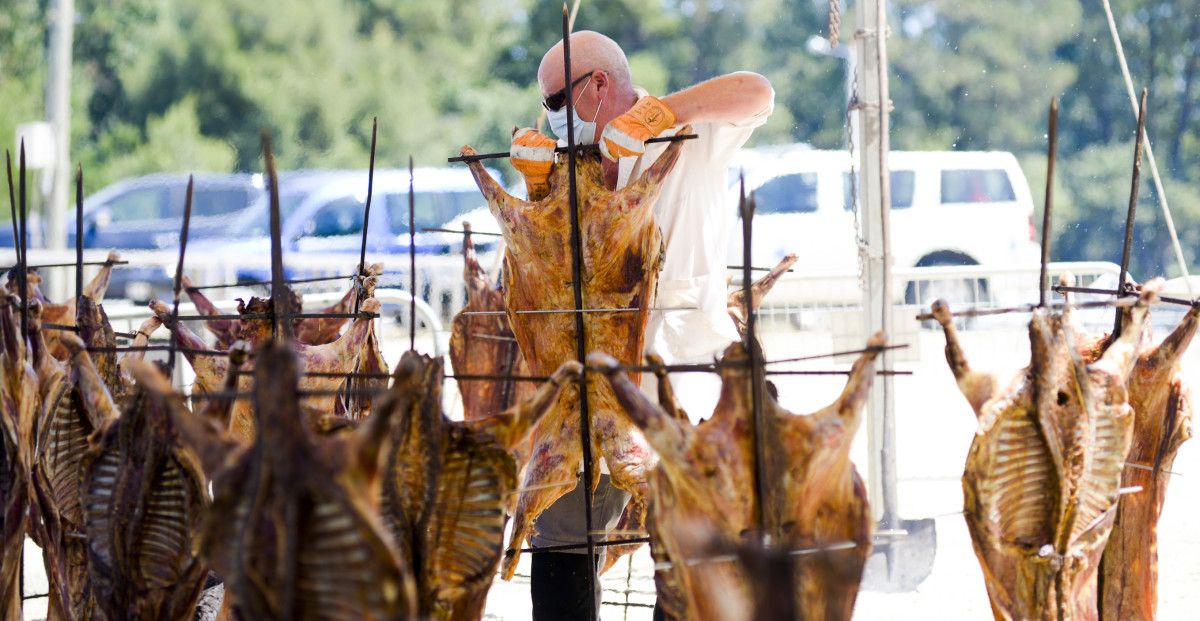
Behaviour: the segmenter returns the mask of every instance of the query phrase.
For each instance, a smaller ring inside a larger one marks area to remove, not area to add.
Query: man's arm
[[[750,72],[736,72],[709,80],[660,99],[650,96],[639,99],[628,111],[609,122],[604,128],[600,142],[601,152],[610,162],[622,157],[640,156],[645,150],[645,141],[660,134],[672,126],[701,123],[741,123],[767,111],[772,104],[774,93],[769,81],[761,75]]]
[[[774,97],[774,91],[769,81],[762,75],[745,70],[716,77],[662,98],[662,102],[675,114],[676,126],[691,123],[722,122],[734,123],[746,120],[762,112],[769,107]]]

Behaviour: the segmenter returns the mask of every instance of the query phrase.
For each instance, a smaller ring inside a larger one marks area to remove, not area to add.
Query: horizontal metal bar
[[[300,390],[296,392],[300,398],[308,398],[338,396],[374,396],[382,394],[387,390],[353,389],[349,390],[334,389],[330,390]],[[251,391],[238,391],[217,391],[187,394],[177,393],[181,398],[197,400],[208,400],[223,399],[240,400],[251,399],[255,397],[255,393]]]
[[[775,268],[757,267],[751,266],[753,267],[748,268],[752,271],[757,271],[768,272],[773,270]],[[732,270],[742,271],[744,267],[740,265],[728,265],[725,269]],[[795,271],[794,269],[790,268],[786,270],[787,273],[791,273]]]
[[[578,544],[567,544],[526,548],[520,550],[521,553],[542,553],[586,549],[589,545],[583,542]],[[607,547],[619,545],[648,543],[652,542],[650,537],[639,537],[618,540],[596,541],[591,544],[595,547]]]
[[[62,263],[30,265],[26,269],[55,268],[75,267],[81,264],[74,262],[67,263]],[[126,265],[130,262],[126,260],[118,260],[116,261],[91,261],[82,263],[83,266]],[[6,271],[19,267],[16,264],[2,269]]]
[[[420,229],[424,232],[436,232],[460,234],[467,234],[467,231],[432,227]],[[498,233],[475,231],[470,231],[470,235],[474,236],[478,235],[482,236],[503,237],[503,234]]]
[[[506,151],[471,155],[473,156],[459,156],[448,158],[447,161],[451,163],[480,161],[490,159],[498,159],[510,157],[510,152]],[[651,138],[644,142],[648,143],[675,142],[685,140],[694,139],[698,137],[696,134],[681,135]],[[574,147],[576,152],[599,152],[599,144],[581,144]],[[566,147],[556,147],[555,153],[567,153],[570,149]]]
[[[1132,462],[1125,462],[1124,466],[1145,471],[1154,472],[1155,468],[1151,466]],[[1174,476],[1182,476],[1181,473],[1159,468],[1158,471],[1164,473]]]
[[[250,281],[248,282],[243,282],[187,287],[185,291],[193,291],[223,288],[231,288],[255,286],[268,286],[272,284],[272,281]],[[354,275],[341,275],[335,276],[304,278],[284,280],[283,283],[288,285],[321,282],[326,282],[351,279],[355,277]]]
[[[587,313],[611,313],[649,311],[673,311],[698,310],[698,307],[687,307],[653,308],[645,309],[635,307],[631,308],[602,308],[568,309],[539,309],[511,311],[516,314],[564,314]],[[510,311],[463,311],[458,314],[465,316],[494,316],[507,315]]]
[[[1129,290],[1123,291],[1082,287],[1057,285],[1052,288],[1057,293],[1071,292],[1080,293],[1110,295],[1118,295],[1129,296],[1137,294],[1137,290]],[[1200,306],[1200,299],[1192,300],[1167,296],[1159,296],[1158,301],[1164,303],[1184,306],[1195,307]]]
[[[1067,308],[1078,309],[1113,307],[1119,308],[1133,306],[1138,298],[1129,297],[1105,301],[1094,301],[1075,303],[1069,305],[1061,304],[1046,305],[1048,310],[1062,310]],[[991,309],[975,309],[950,313],[954,317],[970,317],[987,316],[1014,313],[1030,313],[1039,307],[1035,303],[1017,306]],[[933,313],[922,313],[915,316],[916,321],[924,321],[934,319]]]
[[[498,336],[480,333],[469,333],[469,337],[474,338],[478,338],[487,340],[491,340],[509,342],[517,342],[517,340],[512,337]]]
[[[240,314],[192,315],[179,315],[173,319],[181,321],[207,321],[261,319],[272,319],[272,313],[246,313]],[[326,319],[377,318],[380,314],[364,311],[357,313],[288,313],[283,315],[283,319],[307,319],[311,318]]]
[[[46,330],[60,331],[79,332],[79,327],[77,326],[68,325],[52,323],[43,323],[41,327]]]
[[[89,347],[85,349],[90,352],[113,352],[117,353],[136,352],[173,351],[184,354],[197,355],[222,356],[226,356],[230,353],[228,351],[196,349],[188,348],[172,347],[168,345],[152,345],[148,346]]]
[[[765,375],[772,375],[776,376],[783,375],[811,375],[815,376],[826,375],[850,375],[851,371],[847,370],[785,370],[781,371],[765,371]],[[877,370],[874,375],[881,376],[909,376],[913,374],[913,371],[890,370]]]
[[[907,344],[898,344],[863,348],[864,349],[849,350],[791,358],[772,360],[764,362],[764,364],[772,364],[790,362],[795,362],[836,357],[848,355],[857,355],[870,352],[879,352],[891,350],[903,349],[910,346]]]

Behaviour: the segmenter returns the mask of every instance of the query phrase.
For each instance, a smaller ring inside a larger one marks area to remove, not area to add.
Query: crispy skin
[[[36,268],[29,268],[27,272],[28,294],[31,301],[36,300],[42,304],[42,322],[71,326],[76,325],[76,311],[77,301],[73,298],[62,304],[52,304],[39,289],[41,278]],[[119,254],[110,251],[105,262],[94,277],[83,288],[83,294],[98,304],[103,300],[110,282],[114,263],[120,259]],[[52,355],[59,360],[66,360],[69,354],[67,350],[60,342],[61,330],[47,330],[43,337],[47,344]],[[15,269],[9,271],[6,287],[9,292],[15,294],[19,292]]]
[[[686,531],[700,524],[713,531],[724,546],[733,548],[745,534],[759,529],[754,477],[752,378],[744,345],[735,342],[725,351],[721,395],[712,417],[693,427],[666,390],[660,393],[663,406],[653,404],[617,369],[614,359],[594,352],[589,358],[590,365],[608,368],[608,379],[629,417],[643,432],[660,457],[652,474],[649,523],[656,561],[670,566],[656,573],[660,606],[671,619],[723,619],[727,610],[744,610],[753,599],[750,579],[736,563],[696,562],[695,548]],[[830,405],[810,415],[796,415],[782,408],[761,385],[766,444],[761,452],[768,496],[762,500],[766,533],[786,551],[852,544],[850,548],[808,553],[795,563],[794,592],[805,619],[850,619],[870,544],[871,524],[865,490],[848,454],[873,377],[873,363],[878,351],[868,351],[856,360],[842,394]],[[728,584],[731,607],[713,608],[706,585]],[[883,345],[883,335],[875,334],[868,344]]]
[[[310,345],[292,340],[289,345],[300,357],[304,371],[344,374],[356,368],[373,332],[371,318],[361,317],[356,319],[349,330],[334,342],[321,345]],[[306,399],[304,406],[317,420],[310,421],[314,426],[318,424],[320,415],[335,413],[338,397],[331,393],[344,385],[344,377],[303,376],[300,381],[301,391],[330,391],[330,395]],[[228,369],[228,359],[222,357],[184,353],[196,374],[195,391],[203,393],[217,391]],[[160,301],[153,301],[151,308],[167,328],[175,331],[181,348],[206,349],[204,342],[184,325],[171,319],[169,306]],[[232,406],[231,425],[236,435],[248,441],[255,435],[253,403],[246,400],[239,400]],[[255,319],[243,322],[240,336],[255,348],[264,346],[270,336],[270,324],[268,320]],[[244,313],[269,312],[271,301],[254,298],[239,310]],[[380,305],[375,298],[368,298],[361,304],[361,310],[372,313],[379,311]],[[238,390],[247,391],[254,385],[251,375],[243,375],[238,382]],[[252,360],[247,368],[255,368]]]
[[[37,442],[31,479],[37,496],[33,508],[38,525],[34,537],[42,547],[50,589],[50,616],[57,618],[87,619],[96,614],[88,568],[88,559],[81,499],[84,485],[84,460],[91,434],[119,416],[118,407],[128,399],[129,389],[122,379],[115,352],[96,352],[93,357],[81,352],[83,347],[111,348],[116,345],[114,333],[99,300],[104,290],[89,286],[75,305],[78,335],[63,333],[58,335],[58,344],[70,357],[66,370],[49,354],[39,364],[44,389],[43,410],[38,419]],[[38,330],[39,349],[52,353],[41,338]],[[39,312],[34,322],[40,326],[41,316]],[[81,356],[87,357],[87,364],[81,364]]]
[[[1147,348],[1139,354],[1129,381],[1129,401],[1134,410],[1133,439],[1121,482],[1122,487],[1142,487],[1142,493],[1125,495],[1120,498],[1113,530],[1102,557],[1099,582],[1101,619],[1156,619],[1157,597],[1157,528],[1174,459],[1181,444],[1191,437],[1192,404],[1190,387],[1180,369],[1182,357],[1200,325],[1200,309],[1192,308],[1161,344]],[[1084,360],[1098,358],[1112,342],[1111,335],[1104,335],[1095,347],[1086,348]],[[1148,321],[1145,330],[1148,342],[1150,329]],[[1122,311],[1127,323],[1129,311]]]
[[[119,417],[115,416],[116,404],[107,403],[107,414],[91,441],[82,463],[84,474],[80,492],[88,558],[88,573],[94,603],[111,619],[151,619],[178,620],[191,619],[206,571],[196,552],[200,523],[208,504],[203,477],[194,454],[180,446],[161,398],[136,392]],[[74,363],[80,367],[79,387],[89,401],[110,399],[88,354],[66,343],[73,352]]]
[[[302,361],[288,343],[268,343],[256,354],[254,411],[259,432],[251,443],[239,443],[211,419],[192,416],[162,378],[143,371],[137,377],[150,390],[167,397],[170,414],[185,444],[195,451],[212,483],[214,499],[203,530],[201,551],[212,568],[225,579],[227,597],[240,618],[292,620],[415,619],[415,594],[410,573],[395,552],[374,508],[380,448],[386,437],[394,407],[384,407],[356,431],[318,438],[311,430],[300,409],[299,378]]]
[[[295,339],[312,346],[334,342],[340,335],[340,330],[350,319],[340,317],[336,318],[311,317],[293,320]],[[205,327],[215,338],[214,348],[228,350],[233,343],[242,338],[243,321],[225,319],[205,320]],[[366,267],[364,276],[356,280],[339,301],[328,307],[313,312],[322,313],[348,313],[352,311],[354,302],[363,291],[363,278],[381,275],[384,267],[380,262]],[[202,291],[194,286],[190,279],[185,275],[182,280],[183,289],[200,314],[213,316],[223,314]],[[288,288],[287,294],[291,311],[299,312],[302,308],[302,296]],[[366,292],[362,299],[373,296],[374,280],[370,280],[371,290]]]
[[[576,166],[582,251],[583,308],[610,309],[631,308],[637,311],[584,313],[585,351],[606,351],[624,363],[635,364],[641,357],[648,313],[662,258],[662,238],[651,210],[666,175],[672,170],[684,142],[673,143],[640,179],[613,193],[604,187],[598,158],[578,157]],[[506,240],[504,303],[521,352],[533,374],[549,374],[564,361],[576,358],[575,316],[571,313],[518,314],[521,310],[574,309],[571,233],[567,166],[557,166],[551,178],[549,196],[538,202],[521,201],[507,194],[477,161],[470,168]],[[515,573],[518,549],[531,532],[533,521],[570,487],[552,484],[575,479],[582,459],[578,388],[568,387],[534,432],[531,457],[522,485],[530,490],[520,494],[503,571],[506,580]],[[601,457],[606,460],[614,486],[629,492],[635,500],[645,497],[648,471],[653,465],[653,456],[642,435],[619,413],[619,406],[607,383],[588,377],[587,385],[595,473]],[[462,148],[466,156],[475,152],[469,147]]]
[[[765,275],[751,284],[752,308],[756,310],[776,283],[795,263],[799,259],[795,253],[789,253],[774,267]],[[739,287],[730,291],[727,303],[728,311],[739,333],[744,339],[746,331],[745,302],[745,291]]]
[[[493,286],[477,258],[468,223],[464,223],[463,255],[464,259],[463,275],[467,291],[467,304],[453,319],[449,351],[451,364],[456,375],[520,375],[526,368],[507,315],[466,315],[467,312],[505,312],[504,293]],[[528,382],[460,380],[458,386],[464,409],[464,419],[469,420],[483,418],[502,412],[514,403],[521,401],[533,392]]]
[[[980,562],[996,619],[1097,619],[1097,569],[1115,517],[1123,467],[1132,439],[1134,412],[1128,401],[1127,383],[1137,358],[1148,306],[1162,281],[1148,284],[1119,336],[1098,360],[1088,365],[1080,355],[1080,341],[1069,310],[1056,316],[1038,308],[1030,320],[1031,364],[1002,391],[999,382],[973,374],[960,347],[948,307],[941,301],[934,303],[934,313],[947,338],[947,361],[980,420],[963,475],[966,521]]]
[[[6,291],[0,297],[0,337],[2,341],[0,352],[0,467],[0,574],[0,616],[10,619],[21,619],[20,567],[24,538],[29,529],[30,477],[35,419],[40,405],[39,382],[28,343],[20,334],[19,299]]]
[[[517,468],[510,449],[525,439],[538,419],[552,408],[563,384],[579,376],[579,364],[569,360],[527,401],[490,417],[463,422],[449,420],[441,410],[442,362],[410,351],[404,354],[398,366],[392,390],[398,397],[392,401],[403,407],[387,462],[382,501],[384,515],[407,562],[416,569],[421,615],[439,619],[470,620],[479,618],[501,557],[508,502],[516,487]]]

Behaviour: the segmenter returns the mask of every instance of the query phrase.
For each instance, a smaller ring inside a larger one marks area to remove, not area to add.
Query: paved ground
[[[859,597],[855,619],[990,618],[982,577],[960,512],[962,505],[960,477],[976,419],[957,390],[942,357],[943,339],[940,332],[924,331],[909,338],[913,346],[902,355],[912,361],[898,363],[898,368],[914,371],[912,376],[895,377],[900,511],[905,518],[935,518],[937,530],[937,548],[932,572],[916,591],[901,594],[865,590]],[[1184,444],[1174,467],[1175,472],[1160,525],[1160,619],[1193,618],[1200,603],[1200,562],[1200,534],[1191,524],[1200,507],[1200,440]],[[630,561],[623,561],[604,577],[605,602],[643,604],[631,607],[607,605],[602,610],[603,620],[649,619],[653,596],[652,565],[645,548]],[[1028,344],[1024,330],[1010,326],[964,333],[964,346],[976,367],[1013,370],[1028,362]],[[776,358],[826,352],[847,347],[843,341],[834,342],[827,333],[813,331],[797,332],[786,324],[773,324],[763,334],[769,357]],[[778,381],[783,404],[796,412],[808,412],[830,402],[841,389],[843,377],[788,376]],[[529,620],[528,565],[525,561],[513,582],[498,581],[490,593],[485,619],[510,621]],[[27,544],[27,593],[45,590],[38,550]],[[404,331],[390,327],[383,333],[387,360],[394,362],[407,344]],[[866,449],[865,432],[860,432],[852,457],[866,475]],[[26,619],[44,616],[44,599],[26,605]],[[807,368],[846,368],[823,361],[808,364]],[[432,342],[428,335],[420,335],[417,348],[426,349]],[[1200,352],[1194,347],[1188,359],[1194,363]]]

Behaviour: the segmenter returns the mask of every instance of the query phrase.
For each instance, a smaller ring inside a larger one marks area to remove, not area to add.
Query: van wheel
[[[923,309],[928,308],[936,299],[942,299],[949,303],[952,310],[962,310],[979,307],[991,301],[987,279],[981,278],[976,279],[966,278],[951,280],[917,280],[908,282],[906,286],[905,300],[906,304],[918,306]],[[975,317],[955,318],[955,326],[961,329],[969,329],[975,325]],[[922,321],[922,327],[929,329],[939,329],[937,322],[933,320]]]

